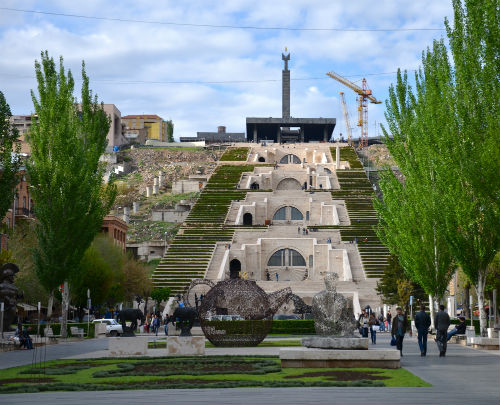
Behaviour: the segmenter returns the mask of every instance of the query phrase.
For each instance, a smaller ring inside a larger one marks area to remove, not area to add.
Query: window
[[[296,208],[295,207],[291,207],[291,220],[303,220],[303,216],[301,212]]]
[[[281,207],[283,208],[278,209],[274,215],[273,218],[273,220],[286,220],[286,207]]]
[[[309,221],[310,217],[310,212],[308,211],[306,211],[306,221]]]
[[[294,220],[303,220],[303,215],[300,210],[296,208],[291,206],[286,206],[288,207],[282,207],[276,211],[273,217],[273,220],[277,221]]]
[[[280,161],[280,164],[289,164],[287,163],[300,164],[301,162],[300,160],[296,155],[292,154],[288,154],[284,156],[283,156]]]
[[[284,266],[285,259],[284,255],[285,251],[285,249],[281,249],[281,250],[276,251],[270,258],[267,265],[270,266]]]
[[[309,267],[312,268],[313,268],[313,255],[310,255],[309,258]]]
[[[281,267],[286,266],[300,266],[305,267],[306,265],[305,259],[303,257],[299,252],[293,249],[280,249],[271,256],[268,261],[268,266],[277,266]]]

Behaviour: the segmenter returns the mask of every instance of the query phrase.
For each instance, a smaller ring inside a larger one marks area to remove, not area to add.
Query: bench
[[[467,336],[464,334],[457,334],[453,336],[452,336],[448,343],[456,344],[460,344],[464,346],[468,345],[467,344]]]
[[[83,339],[85,335],[84,329],[82,328],[74,327],[70,327],[70,331],[72,336],[79,337]]]
[[[57,343],[57,338],[61,338],[63,336],[61,335],[55,335],[51,327],[47,327],[45,328],[44,329],[44,336],[49,339],[50,343],[51,342]]]

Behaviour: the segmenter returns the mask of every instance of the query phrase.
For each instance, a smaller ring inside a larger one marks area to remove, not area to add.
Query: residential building
[[[29,188],[29,184],[26,178],[25,168],[22,167],[19,174],[20,176],[20,180],[16,188],[15,196],[11,206],[2,222],[6,224],[7,228],[13,229],[18,221],[24,219],[34,218],[33,203]]]
[[[122,121],[124,122],[125,126],[124,132],[127,133],[133,130],[139,130],[143,128],[147,128],[147,140],[156,140],[164,142],[168,141],[167,140],[166,123],[162,118],[157,115],[127,115],[122,117]]]
[[[103,222],[101,228],[101,233],[107,235],[113,239],[116,245],[117,245],[125,251],[126,249],[126,235],[128,226],[125,221],[115,216],[111,215],[104,216]]]
[[[38,116],[24,115],[13,115],[10,119],[11,125],[17,129],[19,133],[19,140],[21,147],[20,153],[30,154],[31,151],[28,142],[28,134],[34,118],[36,120]]]

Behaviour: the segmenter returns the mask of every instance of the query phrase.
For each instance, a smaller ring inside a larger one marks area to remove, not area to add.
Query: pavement
[[[477,350],[455,344],[449,345],[447,356],[443,358],[438,357],[438,351],[434,341],[430,340],[427,357],[422,358],[415,338],[405,337],[401,366],[434,386],[430,387],[407,388],[403,387],[351,388],[334,387],[326,388],[267,388],[152,390],[107,391],[93,392],[58,392],[27,394],[14,394],[0,395],[0,404],[13,405],[31,403],[56,405],[69,403],[73,405],[104,404],[132,404],[158,402],[168,405],[173,404],[212,404],[217,405],[234,404],[313,405],[318,404],[375,405],[384,404],[419,405],[423,404],[456,405],[500,405],[500,351]],[[93,339],[47,346],[45,354],[47,360],[62,358],[95,358],[99,354],[106,356],[107,339]],[[0,354],[0,369],[31,363],[33,358],[33,351],[14,351]],[[279,354],[279,348],[207,348],[207,355],[226,354]],[[370,345],[370,351],[389,347],[389,335],[379,333],[377,337],[377,345]]]

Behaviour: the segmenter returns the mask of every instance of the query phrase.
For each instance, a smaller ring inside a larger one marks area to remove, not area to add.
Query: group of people
[[[389,310],[385,318],[382,313],[377,317],[375,313],[368,307],[363,309],[361,314],[358,320],[359,331],[362,337],[368,337],[369,332],[372,344],[376,344],[376,337],[378,331],[383,332],[387,329],[388,331],[391,327],[392,316]]]
[[[448,331],[451,322],[448,314],[445,310],[444,305],[439,305],[439,311],[435,314],[434,324],[436,331],[436,335],[435,340],[441,357],[446,357],[447,343],[455,334],[465,334],[466,326],[464,317],[459,318],[459,323],[452,330]],[[431,317],[425,310],[425,305],[420,305],[420,311],[415,314],[415,327],[417,331],[417,339],[420,351],[422,357],[425,357],[427,353],[427,343],[429,331],[431,324]],[[399,307],[396,309],[397,313],[392,320],[391,334],[393,343],[400,352],[401,356],[403,355],[403,342],[408,326],[408,319],[407,314],[403,314],[402,309]]]
[[[162,321],[160,315],[154,314],[146,315],[146,320],[144,324],[144,333],[154,333],[157,337],[162,324],[163,324],[164,328],[164,332],[167,337],[168,335],[168,331],[169,323],[172,323],[175,327],[175,321],[168,313]]]
[[[29,327],[23,327],[21,323],[19,323],[16,329],[15,334],[12,338],[14,341],[19,342],[19,345],[21,349],[32,350],[33,348],[33,344],[32,340],[30,336],[30,332],[31,328]]]

